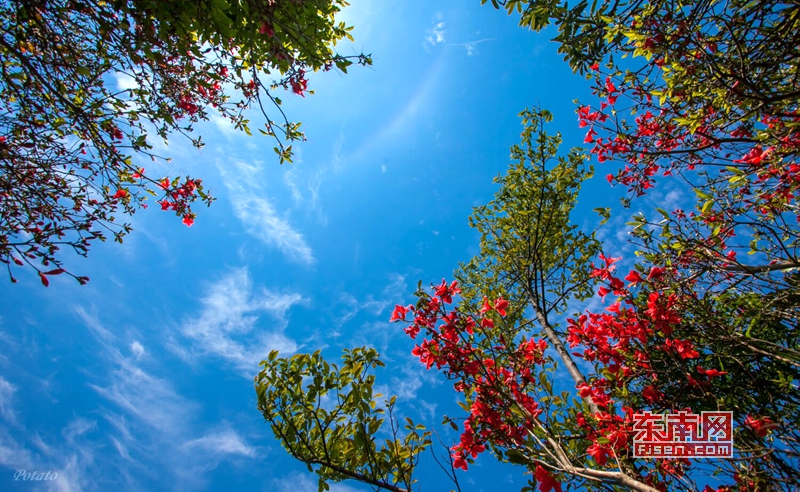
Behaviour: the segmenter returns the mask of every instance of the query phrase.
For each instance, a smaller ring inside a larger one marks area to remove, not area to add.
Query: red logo
[[[683,411],[664,415],[647,412],[633,415],[634,445],[634,458],[702,458],[733,457],[732,411],[704,412],[700,415]]]

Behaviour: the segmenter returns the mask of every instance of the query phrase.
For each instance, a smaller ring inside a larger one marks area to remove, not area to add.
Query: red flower
[[[589,67],[589,68],[594,71],[599,71],[599,63],[596,62]]]
[[[767,158],[772,152],[773,148],[771,147],[765,150],[762,150],[761,146],[757,146],[752,149],[740,159],[732,161],[735,163],[743,163],[756,166],[761,164],[763,160]]]
[[[748,415],[744,423],[749,427],[753,429],[760,438],[766,436],[769,431],[778,425],[774,423],[770,419],[765,417],[758,419],[752,417]]]
[[[419,326],[415,324],[408,327],[404,329],[404,332],[408,335],[413,339],[416,337],[420,330]]]
[[[291,83],[293,93],[304,97],[304,91],[307,91],[307,81],[304,77],[304,71],[299,69],[299,73],[295,77],[290,80],[290,85]]]
[[[464,455],[460,453],[456,453],[452,455],[454,459],[453,462],[453,466],[456,468],[460,468],[464,470],[465,472],[467,469],[467,463]]]
[[[538,486],[540,492],[548,492],[554,489],[558,492],[562,492],[562,490],[560,482],[556,481],[552,474],[549,471],[537,464],[537,467],[535,471],[535,479],[539,484],[539,488]]]
[[[699,353],[695,350],[693,345],[691,341],[685,340],[677,340],[667,339],[665,343],[665,348],[669,349],[672,348],[676,351],[681,359],[690,359],[699,357]]]
[[[457,281],[454,281],[448,286],[444,278],[440,286],[436,287],[435,292],[436,296],[440,297],[443,302],[448,303],[452,303],[452,296],[460,293],[461,291],[458,285]]]
[[[643,389],[642,395],[648,403],[653,403],[660,400],[663,396],[663,394],[651,384]]]
[[[112,198],[119,199],[126,197],[128,193],[127,190],[123,189],[118,189],[116,193],[112,196],[114,197]]]
[[[463,369],[464,373],[471,375],[477,375],[480,370],[480,362],[475,360],[472,360],[465,365]]]
[[[396,305],[389,322],[402,321],[406,321],[406,317],[408,310],[406,307],[400,305]]]
[[[614,264],[622,259],[621,257],[614,258],[605,256],[603,253],[599,253],[599,258],[605,262],[607,268]]]
[[[700,374],[704,374],[710,378],[716,377],[720,377],[724,375],[728,374],[728,372],[720,371],[716,369],[705,369],[699,366],[697,366],[697,370]]]
[[[493,309],[486,297],[484,297],[484,303],[481,309],[480,308],[480,313],[483,314]]]
[[[507,314],[506,308],[507,310],[509,303],[501,297],[495,301],[494,309],[502,316],[505,317]]]
[[[182,221],[187,227],[191,227],[194,223],[194,219],[193,214],[186,214],[185,216],[184,214]]]
[[[641,276],[638,271],[634,270],[632,270],[625,278],[625,280],[629,281],[633,285],[634,285],[643,281],[644,280]]]
[[[663,276],[665,272],[663,268],[657,267],[653,267],[650,272],[647,278],[650,280],[657,279]]]
[[[619,91],[618,90],[613,83],[610,78],[611,77],[607,77],[605,82],[605,86],[606,90],[609,94],[610,95],[615,93]]]
[[[595,461],[598,465],[603,466],[607,463],[608,450],[604,447],[595,443],[590,446],[587,450],[587,453],[592,456]]]

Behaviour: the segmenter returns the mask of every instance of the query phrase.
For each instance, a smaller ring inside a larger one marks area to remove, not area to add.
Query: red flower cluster
[[[457,309],[448,310],[448,306],[461,291],[457,282],[447,283],[444,279],[441,284],[433,287],[433,296],[418,292],[420,299],[416,306],[396,306],[390,321],[406,321],[413,315],[412,324],[404,330],[413,339],[423,330],[427,337],[411,351],[429,370],[434,365],[455,381],[456,390],[465,394],[471,414],[465,420],[460,442],[452,448],[454,466],[466,470],[469,461],[485,450],[488,443],[512,448],[521,444],[530,431],[537,425],[536,420],[542,411],[532,394],[537,382],[534,368],[545,363],[544,353],[547,348],[546,341],[522,338],[518,341],[508,341],[495,332],[495,323],[507,315],[510,303],[501,297],[491,300],[485,297],[478,318],[460,313]],[[561,486],[553,480],[554,485],[546,490]]]
[[[178,216],[182,217],[182,221],[187,227],[191,227],[194,223],[196,216],[191,209],[191,204],[199,197],[204,199],[208,199],[206,195],[202,193],[201,179],[192,179],[187,177],[181,186],[177,181],[171,182],[167,177],[159,181],[159,185],[164,191],[165,197],[158,201],[162,210],[173,210]]]
[[[295,75],[294,77],[290,78],[289,82],[292,88],[293,93],[304,97],[304,92],[308,91],[307,87],[308,81],[304,78],[305,72],[304,70],[300,69]]]

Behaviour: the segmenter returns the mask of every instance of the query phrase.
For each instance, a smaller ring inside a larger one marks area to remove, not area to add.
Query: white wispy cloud
[[[184,448],[191,448],[195,453],[198,449],[202,451],[220,455],[239,455],[252,458],[256,457],[257,453],[257,449],[245,442],[237,432],[230,428],[225,428],[185,443]]]
[[[95,420],[91,420],[81,417],[77,417],[70,422],[62,431],[62,435],[66,441],[71,444],[75,443],[78,437],[88,432],[93,430],[97,427],[97,423]]]
[[[95,465],[96,459],[96,446],[87,443],[83,436],[96,428],[96,422],[82,417],[75,417],[61,431],[62,438],[51,438],[52,445],[46,444],[38,432],[24,432],[21,437],[12,435],[8,427],[0,425],[0,464],[10,469],[14,473],[25,473],[40,474],[45,473],[55,478],[36,483],[42,490],[67,492],[84,490],[89,485],[87,469]]]
[[[426,35],[425,40],[431,46],[445,42],[445,21],[439,21],[431,28],[426,31]]]
[[[138,82],[131,76],[127,74],[120,72],[115,72],[115,78],[117,86],[120,90],[128,90],[137,89],[140,87]]]
[[[277,350],[283,354],[290,354],[297,351],[298,346],[296,342],[284,334],[287,310],[305,299],[298,293],[281,294],[272,292],[264,288],[254,290],[253,283],[246,268],[232,270],[215,282],[209,285],[201,301],[202,307],[198,316],[185,321],[180,328],[181,333],[192,341],[195,352],[215,355],[228,361],[248,374],[266,357],[271,350]],[[259,329],[259,313],[268,313],[271,317],[270,330]]]
[[[294,207],[316,217],[317,221],[323,225],[327,225],[328,219],[321,206],[320,201],[320,190],[325,172],[324,170],[319,170],[312,172],[305,171],[306,168],[295,167],[284,173],[284,181],[291,194]]]
[[[340,327],[355,317],[360,311],[366,311],[375,316],[381,315],[387,307],[390,307],[393,303],[400,302],[402,297],[407,294],[407,286],[405,280],[405,276],[397,274],[391,274],[389,283],[383,289],[379,298],[375,298],[372,294],[368,294],[365,298],[360,299],[345,290],[339,293],[339,304],[344,306],[340,314],[335,318],[336,327]]]
[[[278,249],[290,259],[294,261],[309,265],[315,262],[313,253],[302,234],[295,230],[286,217],[282,217],[268,198],[264,197],[265,191],[258,186],[260,167],[240,161],[234,161],[225,166],[218,165],[225,185],[229,191],[235,215],[243,224],[247,233],[255,237],[268,246]]]
[[[464,48],[467,56],[471,56],[477,53],[477,46],[481,43],[490,41],[494,41],[494,38],[486,38],[473,41],[461,43],[451,43],[447,46],[460,46]]]
[[[138,341],[134,340],[129,346],[130,350],[133,355],[137,360],[141,358],[145,353],[145,350],[142,344]]]
[[[80,490],[95,467],[118,469],[119,475],[115,480],[124,481],[131,490],[143,488],[139,482],[143,479],[155,478],[164,483],[170,477],[185,490],[205,488],[204,474],[224,460],[257,458],[257,449],[228,424],[223,422],[210,432],[207,423],[198,433],[195,416],[201,412],[200,404],[181,395],[170,380],[159,376],[139,365],[139,359],[145,348],[137,341],[126,342],[105,328],[96,313],[77,306],[74,313],[80,318],[103,348],[102,356],[108,363],[98,383],[87,385],[116,408],[100,407],[93,414],[101,416],[109,425],[104,433],[94,432],[98,421],[77,416],[62,431],[63,440],[69,447],[56,448],[52,453],[59,464],[59,477],[69,482],[62,490]],[[273,301],[270,306],[282,315],[289,305]],[[109,443],[117,453],[98,452],[103,448],[108,449]],[[242,296],[233,295],[232,302],[246,302]],[[208,301],[213,305],[220,298],[212,298]],[[171,477],[163,476],[165,470]],[[216,286],[223,289],[225,283]]]
[[[0,417],[9,422],[16,422],[16,416],[13,409],[13,402],[14,394],[16,391],[16,387],[2,377],[0,375]]]
[[[311,249],[307,244],[302,234],[298,232],[284,219],[279,216],[270,202],[266,199],[244,193],[233,197],[234,210],[237,217],[243,222],[248,233],[254,236],[266,244],[280,250],[291,259],[307,264],[313,264],[315,260]]]

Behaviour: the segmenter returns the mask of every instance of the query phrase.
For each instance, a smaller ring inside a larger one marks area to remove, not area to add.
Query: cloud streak
[[[232,166],[218,166],[222,175],[226,187],[230,192],[230,196],[235,215],[243,223],[247,233],[269,246],[277,249],[287,256],[291,261],[308,265],[316,263],[312,250],[307,243],[303,235],[293,228],[287,219],[281,216],[271,202],[263,196],[263,190],[259,192],[257,185],[260,171],[258,167],[237,160]],[[294,196],[296,190],[291,190]]]
[[[151,479],[163,484],[167,474],[172,476],[181,489],[202,489],[205,485],[204,474],[224,460],[257,458],[257,449],[253,447],[235,430],[225,423],[210,432],[207,426],[199,432],[194,425],[195,417],[202,409],[199,403],[181,395],[170,380],[158,376],[140,366],[140,360],[145,352],[139,341],[127,342],[105,329],[97,316],[80,306],[73,309],[103,348],[103,354],[109,364],[105,370],[106,380],[88,386],[117,409],[100,406],[94,413],[105,421],[102,430],[96,420],[76,416],[62,431],[64,445],[55,450],[66,480],[72,485],[63,490],[80,490],[84,482],[96,468],[107,469],[111,467],[120,471],[115,480],[123,480],[130,490],[148,488],[142,485]],[[272,303],[272,307],[282,314],[284,308],[279,304]],[[93,484],[104,490],[109,484]],[[112,449],[111,453],[98,451]]]
[[[494,38],[486,38],[478,40],[469,42],[459,43],[451,43],[447,46],[459,46],[464,47],[466,52],[467,56],[471,56],[477,52],[477,45],[484,42],[490,41],[494,41]]]
[[[240,455],[245,457],[254,458],[258,455],[256,448],[249,445],[233,430],[229,428],[220,430],[203,436],[203,437],[186,442],[183,446],[194,452],[198,450],[220,454]]]
[[[247,269],[233,269],[217,281],[209,285],[201,301],[202,307],[199,316],[185,321],[180,328],[182,335],[191,340],[196,352],[215,355],[228,361],[235,366],[249,374],[271,350],[277,350],[283,354],[293,354],[298,348],[297,343],[283,333],[287,324],[286,313],[292,306],[304,300],[299,293],[281,294],[275,293],[263,288],[255,291]],[[268,331],[259,330],[259,313],[267,313],[273,318],[272,329]]]
[[[425,40],[428,45],[433,46],[437,44],[445,43],[445,31],[444,29],[445,25],[444,21],[440,21],[430,29],[426,31],[426,35]]]

